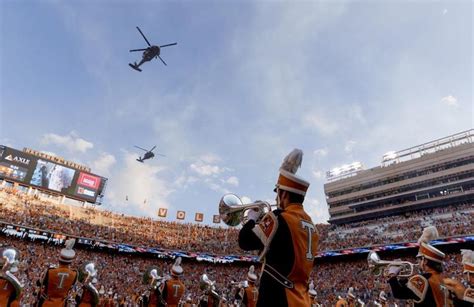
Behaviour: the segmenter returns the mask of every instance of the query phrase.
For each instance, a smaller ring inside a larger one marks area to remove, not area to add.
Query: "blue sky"
[[[339,1],[335,2],[269,1],[1,1],[0,6],[0,143],[20,149],[27,147],[52,153],[91,166],[94,172],[109,178],[104,208],[136,215],[156,216],[158,207],[169,207],[169,219],[174,220],[176,210],[188,211],[186,221],[192,221],[196,212],[205,212],[205,223],[210,223],[222,194],[233,191],[249,200],[274,200],[273,188],[283,157],[296,146],[306,153],[299,174],[312,183],[305,204],[314,221],[324,222],[328,216],[323,187],[326,170],[359,160],[367,168],[378,166],[384,153],[409,147],[465,130],[473,128],[473,25],[473,6],[471,1]],[[175,42],[179,45],[161,50],[168,67],[157,61],[146,63],[141,73],[131,70],[127,63],[139,60],[141,55],[127,50],[146,47],[135,26],[140,27],[151,42],[159,45]],[[166,155],[139,165],[134,159],[141,153],[132,146],[157,147],[157,151]]]

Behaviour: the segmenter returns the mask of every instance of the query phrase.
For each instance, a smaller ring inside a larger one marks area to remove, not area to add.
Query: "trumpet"
[[[223,222],[229,226],[236,226],[240,224],[240,223],[245,224],[248,210],[253,210],[257,209],[259,213],[259,217],[257,221],[261,219],[265,214],[271,211],[271,206],[268,202],[262,201],[258,201],[253,203],[247,204],[243,204],[242,200],[238,196],[234,194],[229,193],[224,195],[221,199],[219,203],[219,213],[221,218]]]
[[[388,276],[388,267],[393,266],[402,267],[398,275],[400,277],[410,277],[415,274],[415,268],[419,265],[404,261],[387,261],[381,260],[377,253],[374,251],[370,251],[367,259],[369,268],[375,276],[380,276],[383,272],[384,276]]]

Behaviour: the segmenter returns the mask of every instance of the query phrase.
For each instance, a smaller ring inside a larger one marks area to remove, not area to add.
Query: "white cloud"
[[[323,148],[321,149],[317,149],[313,151],[313,154],[318,157],[323,158],[321,157],[326,157],[328,153],[328,149],[327,148]]]
[[[446,15],[448,12],[448,10],[446,9],[443,10],[443,15]]]
[[[198,162],[190,164],[190,169],[196,173],[201,176],[208,176],[217,175],[223,172],[223,169],[216,165],[206,164],[202,161],[198,161]]]
[[[305,211],[312,217],[313,223],[326,223],[329,218],[329,214],[327,206],[325,203],[321,203],[318,199],[312,198],[307,198],[304,203]]]
[[[352,152],[353,149],[357,142],[352,140],[350,140],[346,142],[344,149],[344,151],[348,153]]]
[[[142,215],[156,217],[157,208],[169,208],[168,196],[174,191],[167,180],[160,178],[160,174],[164,168],[147,164],[138,163],[136,160],[136,155],[131,153],[126,153],[124,157],[123,167],[109,179],[107,191],[107,201],[105,205],[110,201],[112,210],[119,210],[134,215]],[[124,200],[128,196],[128,201]]]
[[[334,134],[337,130],[338,129],[338,125],[334,122],[325,117],[322,116],[316,113],[311,113],[313,114],[308,114],[303,118],[303,122],[306,127],[313,129],[315,129],[320,133],[324,135],[330,135]]]
[[[441,100],[441,102],[449,106],[456,107],[459,105],[458,102],[457,98],[451,95],[444,97]]]
[[[57,134],[51,133],[46,134],[42,136],[41,141],[40,139],[41,144],[46,145],[52,144],[57,146],[66,148],[68,151],[85,153],[88,150],[94,148],[94,144],[81,138],[73,131],[67,135],[63,136]]]
[[[116,163],[116,158],[111,154],[107,153],[103,153],[94,161],[91,164],[93,172],[99,174],[97,175],[105,176],[109,176],[110,172],[110,168]]]
[[[324,175],[324,172],[323,172],[319,170],[312,170],[312,174],[315,179],[322,179]]]
[[[236,187],[239,186],[239,179],[236,177],[234,176],[232,176],[230,177],[226,180],[227,185],[228,184]]]

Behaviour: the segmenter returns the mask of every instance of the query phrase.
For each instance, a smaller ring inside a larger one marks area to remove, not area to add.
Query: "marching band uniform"
[[[387,300],[386,295],[384,291],[381,291],[379,295],[379,299],[378,301],[374,301],[374,305],[378,307],[389,307]]]
[[[356,307],[356,296],[355,296],[353,287],[351,287],[348,289],[347,298],[347,302],[349,307]]]
[[[70,239],[65,242],[66,247],[61,250],[58,267],[50,267],[44,274],[44,276],[40,285],[40,291],[37,306],[42,307],[54,307],[65,306],[68,294],[76,282],[78,275],[77,271],[69,267],[75,256],[75,251],[72,249],[76,240]]]
[[[463,273],[467,275],[467,278],[469,286],[466,289],[460,282],[450,279],[445,279],[445,283],[447,288],[454,294],[453,299],[453,303],[455,307],[470,307],[474,306],[474,251],[470,250],[461,250],[463,257],[462,261],[463,265]]]
[[[425,264],[424,267],[426,268],[424,273],[414,275],[408,279],[399,279],[395,276],[392,276],[389,281],[394,297],[400,299],[412,299],[414,302],[414,306],[422,306],[431,307],[435,306],[439,307],[444,306],[445,295],[441,289],[443,282],[443,278],[441,273]],[[434,226],[425,228],[422,235],[418,241],[420,244],[419,252],[417,257],[420,257],[423,264],[427,259],[440,265],[442,265],[445,255],[444,253],[427,243],[438,238],[438,232]]]
[[[308,287],[309,276],[313,266],[317,248],[318,238],[315,227],[310,217],[304,210],[302,202],[309,186],[308,182],[295,175],[296,171],[301,165],[303,152],[295,148],[285,159],[280,169],[278,181],[276,186],[278,210],[267,213],[260,222],[256,223],[257,217],[254,215],[255,211],[250,210],[248,216],[249,220],[243,227],[239,233],[239,247],[245,250],[260,250],[260,260],[264,259],[260,281],[259,294],[257,306],[310,306]]]
[[[255,273],[255,269],[253,265],[249,268],[249,271],[247,275],[247,279],[248,283],[247,283],[242,287],[240,289],[238,293],[238,297],[242,302],[243,306],[248,307],[256,307],[258,298],[258,289],[255,284],[258,278],[256,274]]]
[[[171,272],[171,279],[166,281],[163,286],[162,296],[167,306],[173,307],[177,307],[183,295],[185,290],[185,286],[183,282],[178,278],[183,275],[183,270],[181,266],[180,267],[181,261],[181,257],[178,257],[172,267]]]
[[[336,307],[348,307],[349,305],[347,301],[347,300],[340,296],[338,296],[338,301],[336,303]]]
[[[0,273],[0,306],[11,307],[15,307],[20,306],[20,302],[23,286],[21,282],[12,274],[18,271],[17,265],[19,254],[18,250],[11,248],[5,248],[2,253],[2,257],[5,262],[2,269]]]
[[[80,276],[81,281],[83,284],[82,290],[82,295],[76,298],[79,307],[94,307],[98,306],[100,298],[98,291],[93,284],[96,281],[95,276],[97,272],[92,264],[87,264],[83,270],[83,274],[79,274],[87,276]],[[86,270],[87,266],[90,266],[90,271]]]
[[[317,301],[317,293],[314,288],[314,283],[311,279],[311,281],[309,285],[309,289],[308,293],[310,297],[311,307],[321,307],[321,306]]]

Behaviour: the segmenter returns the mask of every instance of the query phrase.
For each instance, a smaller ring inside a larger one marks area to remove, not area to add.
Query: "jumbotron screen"
[[[96,202],[97,197],[102,194],[107,178],[65,166],[46,159],[42,158],[20,151],[0,145],[0,177],[42,189],[62,194],[72,198],[90,202]]]

